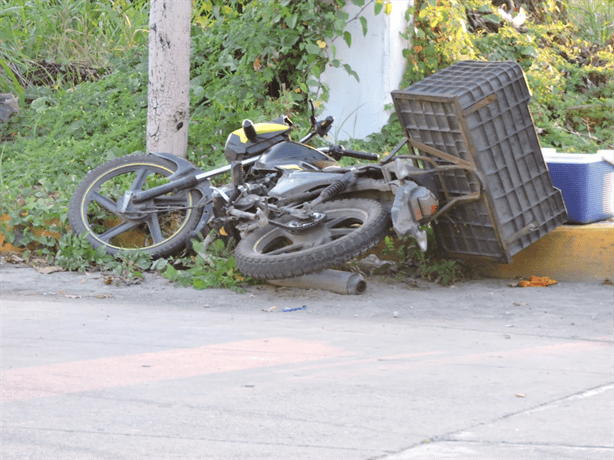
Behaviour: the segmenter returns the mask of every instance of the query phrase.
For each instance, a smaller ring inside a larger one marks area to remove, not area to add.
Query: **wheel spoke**
[[[136,176],[129,190],[135,192],[141,190],[144,184],[147,177],[150,173],[149,169],[145,167],[139,168],[136,172]]]
[[[128,231],[139,225],[138,222],[123,222],[117,226],[112,228],[108,230],[104,233],[98,236],[98,238],[108,243],[109,243],[111,239]]]
[[[304,247],[304,243],[294,242],[293,243],[287,246],[268,252],[266,252],[266,255],[278,255],[295,252],[300,250]]]
[[[338,238],[342,237],[351,233],[355,231],[357,229],[355,228],[331,228],[333,229],[329,229],[329,230],[331,234],[335,239]]]
[[[118,214],[116,202],[109,198],[104,196],[97,192],[93,192],[92,195],[92,200],[99,204],[101,207],[112,213],[116,215]]]
[[[154,244],[159,244],[165,239],[162,233],[161,227],[158,218],[158,214],[154,213],[148,218],[147,225],[154,242]]]
[[[348,220],[348,216],[347,215],[343,216],[344,215],[337,217],[333,217],[333,218],[326,222],[326,227],[332,230],[333,229],[337,227],[339,225]],[[362,225],[362,222],[359,224]],[[354,219],[352,220],[356,220],[358,219]]]

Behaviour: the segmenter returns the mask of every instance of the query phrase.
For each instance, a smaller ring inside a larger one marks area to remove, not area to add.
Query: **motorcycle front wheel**
[[[201,196],[196,190],[182,190],[157,197],[123,211],[118,204],[127,191],[134,192],[145,190],[168,183],[168,176],[174,173],[177,167],[173,162],[152,155],[131,155],[112,160],[90,171],[78,186],[73,195],[69,204],[69,220],[72,230],[77,234],[85,233],[88,241],[95,248],[104,246],[107,253],[116,254],[122,251],[139,250],[149,253],[155,257],[166,257],[183,249],[188,242],[190,234],[198,224],[202,210],[194,207]]]
[[[235,258],[238,269],[249,277],[260,279],[285,279],[313,273],[344,263],[364,253],[382,240],[390,226],[389,213],[375,200],[350,198],[326,202],[318,206],[313,210],[326,215],[321,224],[304,231],[287,230],[292,226],[292,217],[286,216],[283,227],[269,224],[244,236],[235,248]]]

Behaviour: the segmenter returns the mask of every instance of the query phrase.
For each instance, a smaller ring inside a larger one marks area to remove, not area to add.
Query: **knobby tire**
[[[383,239],[390,226],[389,214],[376,200],[350,198],[326,202],[313,209],[327,214],[327,220],[323,227],[302,233],[293,233],[283,228],[269,224],[244,236],[235,249],[236,264],[240,271],[251,277],[259,279],[285,279],[313,273],[345,263],[366,252]]]

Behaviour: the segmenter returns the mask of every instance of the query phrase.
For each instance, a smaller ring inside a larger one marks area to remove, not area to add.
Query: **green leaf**
[[[350,32],[346,31],[345,31],[343,35],[343,37],[348,47],[351,47],[352,40],[352,36]]]
[[[171,281],[176,281],[178,277],[178,272],[173,266],[169,264],[166,269],[163,273],[164,278],[165,278]]]
[[[376,0],[374,7],[374,11],[375,15],[377,15],[381,12],[384,5],[383,2],[383,0]]]
[[[225,55],[222,55],[219,61],[219,63],[222,67],[226,67],[230,68],[231,71],[236,71],[237,69],[237,65],[234,59],[228,54],[223,54]]]
[[[286,25],[291,29],[293,29],[295,28],[299,18],[298,14],[295,14],[291,16],[286,18],[285,21]]]
[[[483,19],[497,23],[501,23],[502,18],[499,15],[495,14],[490,14],[483,16]]]
[[[358,83],[360,80],[358,74],[353,70],[349,64],[344,64],[343,66],[347,73],[354,77]]]
[[[209,284],[205,279],[201,278],[195,278],[193,281],[193,287],[200,290],[205,289],[209,287]]]
[[[311,43],[307,43],[305,46],[306,49],[308,53],[313,54],[320,54],[321,50],[321,49],[318,45]]]
[[[366,36],[368,31],[367,25],[367,21],[365,17],[361,16],[360,15],[359,19],[362,28],[363,36]]]
[[[163,258],[161,258],[157,260],[152,264],[151,269],[155,270],[162,271],[168,266],[168,260]]]
[[[343,31],[347,25],[347,21],[341,18],[338,18],[335,22],[335,27],[338,32]]]
[[[24,97],[24,90],[14,73],[8,65],[6,64],[4,59],[0,59],[0,65],[9,76],[15,88],[19,94],[20,99],[23,101]]]

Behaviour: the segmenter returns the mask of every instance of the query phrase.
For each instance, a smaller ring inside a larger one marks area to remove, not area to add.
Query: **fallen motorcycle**
[[[192,240],[215,230],[238,241],[235,251],[237,266],[246,275],[261,279],[281,279],[313,273],[348,261],[364,253],[382,240],[392,226],[399,235],[412,234],[426,250],[426,233],[419,228],[437,211],[438,202],[432,177],[399,157],[393,162],[394,153],[379,163],[341,167],[338,161],[344,156],[374,161],[379,159],[375,154],[348,150],[339,145],[316,149],[306,144],[316,136],[326,136],[334,123],[332,116],[317,122],[312,108],[311,127],[307,135],[297,143],[290,140],[291,122],[284,117],[265,123],[254,124],[245,119],[242,128],[230,134],[226,142],[225,156],[231,165],[204,172],[188,161],[169,154],[132,155],[112,160],[92,170],[77,187],[69,206],[69,218],[72,229],[78,234],[85,233],[93,247],[103,246],[111,254],[137,248],[158,257],[165,257],[184,249]],[[232,176],[231,183],[219,186],[212,185],[212,179],[228,173]]]
[[[268,123],[254,124],[245,119],[242,127],[229,135],[224,154],[230,165],[205,172],[186,160],[162,152],[114,159],[90,171],[78,186],[69,204],[69,220],[74,233],[85,233],[90,243],[114,255],[123,250],[140,249],[160,258],[177,253],[193,241],[215,230],[238,241],[235,251],[237,266],[247,276],[262,279],[286,279],[314,273],[353,259],[376,245],[392,227],[398,236],[412,235],[422,250],[426,250],[427,240],[423,225],[431,223],[440,249],[452,256],[475,255],[510,264],[514,255],[565,222],[567,214],[560,190],[553,187],[528,106],[530,95],[521,67],[515,62],[463,61],[430,76],[404,90],[392,91],[396,112],[405,134],[404,139],[380,161],[376,154],[347,150],[339,145],[316,149],[306,144],[316,136],[327,136],[333,122],[332,116],[317,122],[312,104],[311,127],[306,136],[296,143],[290,140],[291,122],[283,117]],[[345,156],[374,162],[343,168],[338,161]],[[217,185],[220,176],[230,173],[229,184]],[[410,154],[398,154],[407,145]]]

